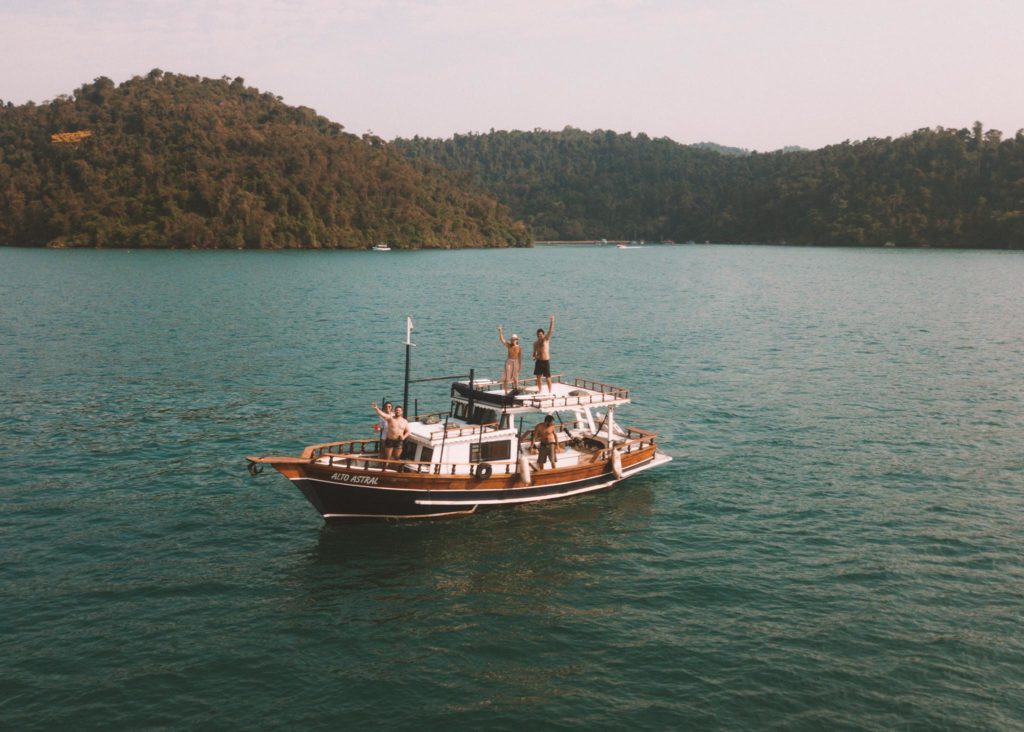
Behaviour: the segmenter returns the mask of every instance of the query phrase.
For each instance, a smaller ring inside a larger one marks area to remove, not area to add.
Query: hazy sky
[[[606,129],[669,137],[681,143],[708,141],[765,151],[792,144],[814,148],[848,139],[897,136],[922,127],[969,127],[976,119],[1009,135],[1024,126],[1024,0],[675,0],[522,0],[511,2],[471,0],[0,0],[0,99],[16,103],[50,100],[102,75],[119,82],[154,69],[210,77],[243,77],[247,84],[281,96],[287,104],[309,106],[357,134],[371,131],[385,138],[418,135],[437,137],[496,129]]]

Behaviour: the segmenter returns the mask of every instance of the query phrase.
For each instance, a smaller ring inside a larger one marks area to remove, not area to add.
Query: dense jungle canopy
[[[246,86],[242,79],[188,77],[155,70],[117,86],[104,76],[50,103],[0,104],[0,244],[41,246],[188,247],[365,247],[381,241],[404,247],[523,246],[535,239],[628,239],[841,245],[877,245],[1024,248],[1024,129],[1009,138],[976,122],[971,129],[921,129],[902,137],[849,142],[818,149],[757,153],[705,143],[690,146],[641,134],[576,130],[465,134],[445,140],[417,138],[387,142],[373,135],[355,136],[308,108],[286,106],[278,97]]]
[[[457,135],[447,140],[414,138],[393,143],[412,158],[435,161],[455,171],[466,172],[529,224],[538,239],[578,240],[591,238],[844,245],[877,245],[1024,248],[1024,129],[1009,139],[977,122],[972,129],[922,129],[902,137],[848,142],[812,151],[738,154],[736,149],[681,145],[668,139],[604,131],[586,132],[571,128],[558,132],[536,131]]]
[[[373,135],[355,136],[307,108],[286,106],[276,96],[245,86],[243,79],[211,79],[153,72],[118,85],[103,76],[65,96],[39,105],[0,104],[0,244],[36,246],[184,247],[364,247],[383,241],[406,247],[508,246],[530,244],[529,231],[492,197],[439,166],[410,164],[396,149]]]

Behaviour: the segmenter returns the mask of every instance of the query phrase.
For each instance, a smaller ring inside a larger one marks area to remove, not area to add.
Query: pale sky
[[[243,77],[247,84],[281,96],[287,104],[309,106],[357,135],[370,131],[385,138],[420,136],[439,137],[498,129],[602,129],[667,137],[684,144],[707,141],[763,151],[797,144],[811,149],[848,140],[901,135],[922,127],[970,127],[976,119],[1009,135],[1024,127],[1024,0],[522,0],[506,2],[463,0],[0,0],[0,100],[16,103],[48,101],[102,75],[121,82],[154,69],[210,77]]]

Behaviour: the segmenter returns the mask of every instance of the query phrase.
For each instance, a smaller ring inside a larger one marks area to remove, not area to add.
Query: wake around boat
[[[325,519],[404,519],[472,514],[479,509],[560,499],[601,490],[673,459],[659,450],[656,432],[620,425],[616,409],[630,402],[629,390],[578,377],[568,382],[553,375],[551,391],[538,392],[536,386],[506,391],[497,380],[475,379],[472,370],[468,376],[451,377],[449,411],[409,417],[409,432],[395,458],[384,459],[384,436],[308,445],[299,456],[247,456],[249,472],[256,476],[268,464],[291,481]],[[554,464],[538,465],[541,454],[554,454]],[[543,417],[555,430],[526,422]]]

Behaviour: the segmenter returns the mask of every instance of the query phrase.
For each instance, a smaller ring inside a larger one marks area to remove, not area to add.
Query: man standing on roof
[[[549,344],[553,332],[554,322],[554,316],[552,314],[550,318],[549,328],[546,334],[542,328],[537,330],[537,339],[533,345],[533,351],[532,356],[535,361],[534,375],[537,377],[537,387],[539,393],[542,389],[542,377],[546,378],[548,391],[552,393],[552,383],[550,365],[550,355]]]
[[[503,328],[500,324],[498,327],[499,338],[502,343],[507,349],[507,356],[502,374],[502,381],[503,389],[508,393],[508,385],[511,380],[514,390],[518,391],[519,387],[518,380],[520,374],[522,349],[519,343],[519,338],[517,334],[513,334],[510,340],[506,341],[503,335]]]

